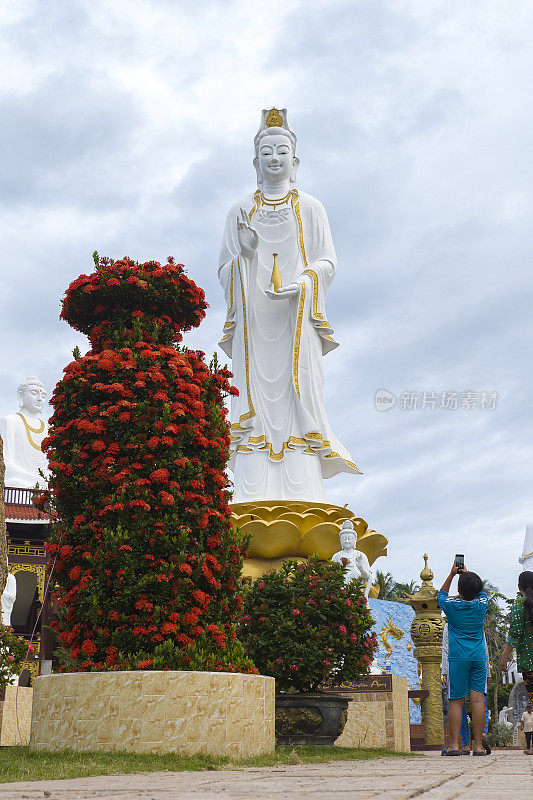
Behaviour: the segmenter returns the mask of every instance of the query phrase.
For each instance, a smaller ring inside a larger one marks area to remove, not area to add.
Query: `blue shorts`
[[[486,690],[487,669],[486,660],[449,660],[449,673],[450,699],[461,699],[469,696],[469,691],[472,690],[485,694]]]

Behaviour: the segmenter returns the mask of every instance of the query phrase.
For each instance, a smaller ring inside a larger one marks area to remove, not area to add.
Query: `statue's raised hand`
[[[253,258],[257,252],[259,240],[258,234],[252,225],[248,216],[244,208],[240,206],[240,213],[237,220],[238,238],[241,252],[244,257],[249,258]]]

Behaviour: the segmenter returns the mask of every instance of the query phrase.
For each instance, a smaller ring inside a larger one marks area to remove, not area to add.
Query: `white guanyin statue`
[[[9,572],[9,568],[8,566],[7,582],[0,599],[1,611],[1,621],[4,626],[9,626],[11,623],[11,615],[16,598],[17,588],[16,579],[14,575]]]
[[[0,432],[3,442],[3,452],[5,464],[5,487],[34,488],[37,484],[44,488],[45,482],[39,473],[41,469],[46,476],[48,472],[47,459],[41,448],[41,443],[48,433],[48,424],[40,417],[46,398],[46,390],[39,378],[33,376],[27,378],[17,389],[20,411],[6,416],[0,419]]]
[[[519,562],[522,566],[523,571],[533,571],[533,524],[527,524],[526,528],[523,551],[522,556],[519,557]]]
[[[240,392],[231,403],[231,450],[229,464],[234,473],[234,502],[269,500],[298,500],[326,502],[323,480],[342,472],[359,473],[346,448],[337,440],[327,421],[323,399],[322,357],[337,345],[325,311],[327,291],[336,271],[337,261],[326,212],[317,199],[296,189],[296,137],[287,124],[286,109],[263,110],[260,128],[254,140],[258,189],[235,203],[228,213],[220,257],[219,276],[227,301],[227,317],[220,346],[232,360],[233,382]]]
[[[372,583],[372,574],[367,556],[363,552],[356,549],[357,537],[351,520],[345,520],[340,531],[341,550],[333,555],[331,559],[333,562],[342,563],[343,558],[348,561],[345,574],[345,584],[349,583],[355,579],[361,579],[365,587],[365,595],[367,597]]]

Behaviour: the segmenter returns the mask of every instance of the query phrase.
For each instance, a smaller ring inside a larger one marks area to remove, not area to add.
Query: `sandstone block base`
[[[257,675],[175,671],[126,671],[120,672],[55,674],[35,678],[31,734],[31,747],[39,750],[125,750],[135,752],[178,752],[185,755],[202,753],[240,758],[273,752],[275,743],[275,682],[273,678]]]
[[[0,746],[11,746],[29,743],[32,707],[33,688],[29,687],[20,687],[8,685],[5,689],[5,699],[0,702]]]
[[[349,703],[347,721],[342,734],[335,742],[335,746],[352,747],[384,748],[398,752],[410,752],[410,733],[407,679],[397,676],[392,676],[392,691],[367,691],[349,693],[353,700]]]

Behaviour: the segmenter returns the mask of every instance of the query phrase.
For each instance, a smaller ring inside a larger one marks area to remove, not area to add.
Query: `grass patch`
[[[289,764],[321,763],[344,760],[360,760],[407,755],[380,749],[362,749],[335,747],[329,748],[314,746],[277,747],[275,753],[242,760],[204,755],[197,755],[188,757],[173,753],[161,755],[155,754],[139,754],[124,752],[100,752],[94,751],[82,753],[70,751],[52,752],[35,751],[20,746],[0,748],[0,783],[23,781],[47,780],[160,771],[193,771],[239,769],[249,767],[264,767]]]

